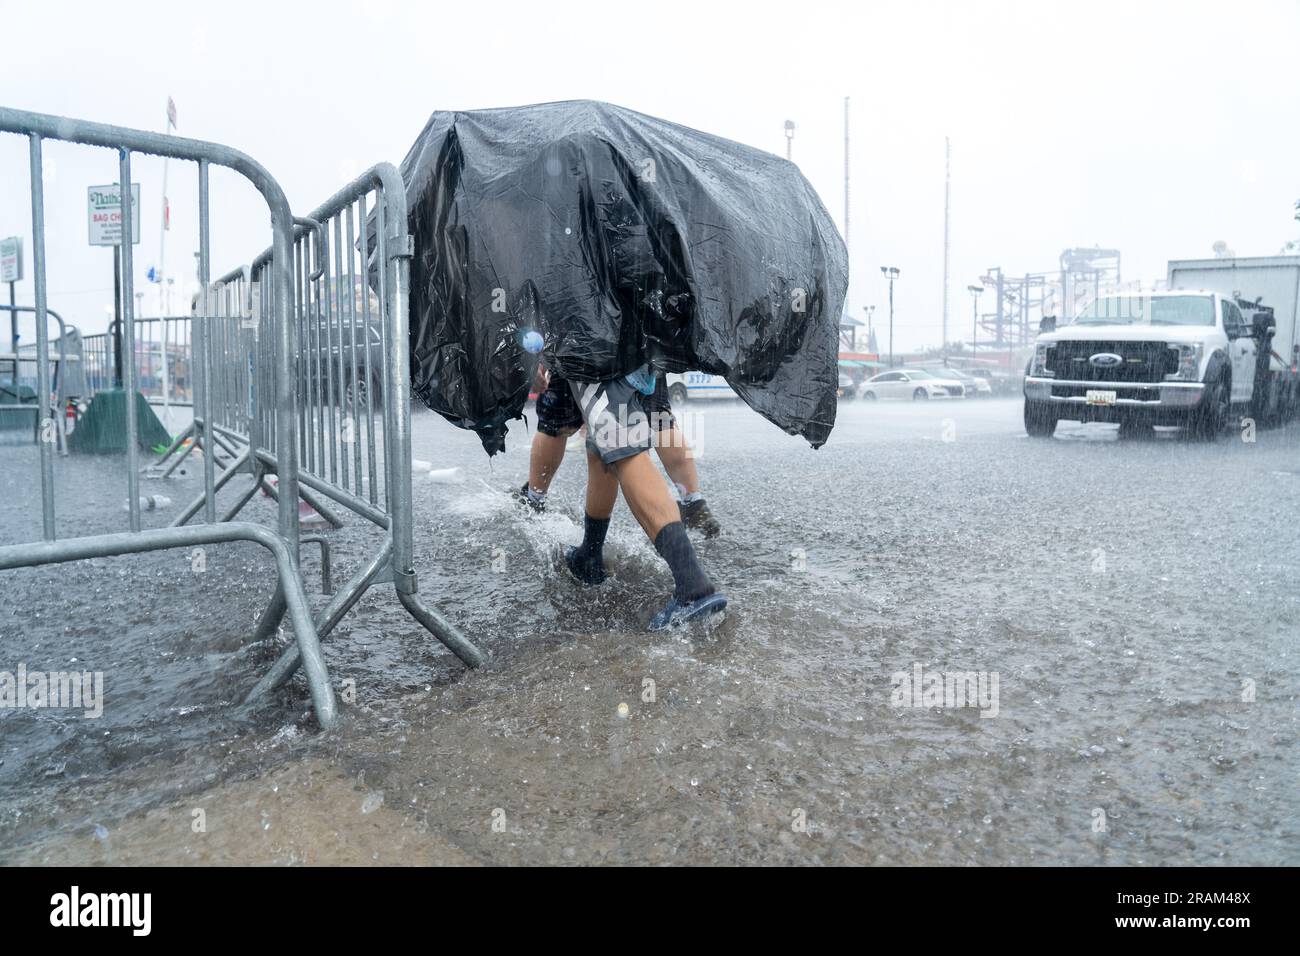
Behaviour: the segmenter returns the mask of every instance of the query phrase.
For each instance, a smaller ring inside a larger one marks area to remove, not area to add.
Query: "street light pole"
[[[787,160],[792,160],[792,144],[795,128],[795,123],[791,120],[784,121],[784,129],[787,142]]]
[[[974,359],[976,347],[978,326],[978,300],[979,296],[984,290],[983,285],[968,285],[968,291],[972,292],[973,312],[973,325],[971,351]]]
[[[889,279],[889,367],[894,368],[894,343],[893,338],[894,316],[894,282],[900,274],[900,270],[896,267],[890,266],[881,266],[881,273]]]

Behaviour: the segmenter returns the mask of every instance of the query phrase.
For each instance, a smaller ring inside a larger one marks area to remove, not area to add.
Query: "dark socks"
[[[589,514],[584,517],[584,538],[582,543],[576,547],[568,549],[565,555],[566,561],[572,573],[585,584],[599,584],[605,579],[603,559],[603,546],[609,524],[609,518],[602,519],[594,518]]]
[[[713,593],[715,588],[699,562],[682,523],[674,521],[664,526],[656,537],[654,543],[656,549],[668,564],[674,577],[674,599],[683,604]]]
[[[610,521],[610,518],[600,519],[587,514],[584,518],[584,538],[577,550],[581,556],[593,558],[598,561],[603,559],[603,546]]]

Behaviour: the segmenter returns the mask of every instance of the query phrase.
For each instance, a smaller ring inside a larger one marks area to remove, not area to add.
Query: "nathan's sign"
[[[88,187],[88,210],[89,244],[103,246],[119,245],[121,241],[122,225],[120,186],[115,184]],[[138,183],[132,183],[132,244],[140,243],[140,187]]]

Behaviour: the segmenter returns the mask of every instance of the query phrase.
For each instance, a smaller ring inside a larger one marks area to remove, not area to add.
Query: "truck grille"
[[[1160,382],[1168,374],[1176,373],[1178,366],[1178,353],[1163,342],[1094,341],[1060,341],[1047,351],[1047,368],[1059,379],[1105,382]],[[1122,360],[1119,364],[1111,366],[1098,366],[1091,363],[1090,357],[1100,353],[1118,354]]]

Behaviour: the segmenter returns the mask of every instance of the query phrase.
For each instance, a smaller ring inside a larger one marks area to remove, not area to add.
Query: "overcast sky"
[[[849,2],[527,3],[269,2],[92,4],[1,0],[0,105],[161,131],[169,94],[178,105],[180,134],[234,145],[261,161],[282,184],[296,213],[305,213],[374,161],[399,162],[431,112],[577,98],[602,99],[783,154],[785,119],[795,121],[794,157],[842,227],[844,212],[843,100],[852,97],[851,313],[873,303],[885,317],[881,264],[897,265],[896,342],[902,348],[939,342],[942,316],[944,137],[952,139],[952,339],[968,337],[971,304],[965,287],[993,265],[1013,274],[1051,270],[1065,247],[1101,245],[1122,250],[1125,279],[1163,279],[1168,258],[1207,256],[1220,238],[1241,255],[1269,255],[1300,234],[1292,206],[1300,195],[1300,15],[1295,2]],[[50,304],[88,332],[104,330],[112,298],[111,250],[87,247],[86,187],[116,181],[116,156],[107,150],[48,144],[46,174]],[[214,276],[248,260],[270,242],[264,204],[234,175],[213,175]],[[28,264],[18,301],[32,302],[27,144],[19,137],[0,133],[0,235],[24,235]],[[170,274],[192,280],[196,238],[195,166],[172,162],[168,176],[173,215],[165,256]],[[137,289],[159,258],[161,161],[140,158],[134,176],[142,184],[143,233],[136,255]],[[157,313],[152,288],[144,312]]]

